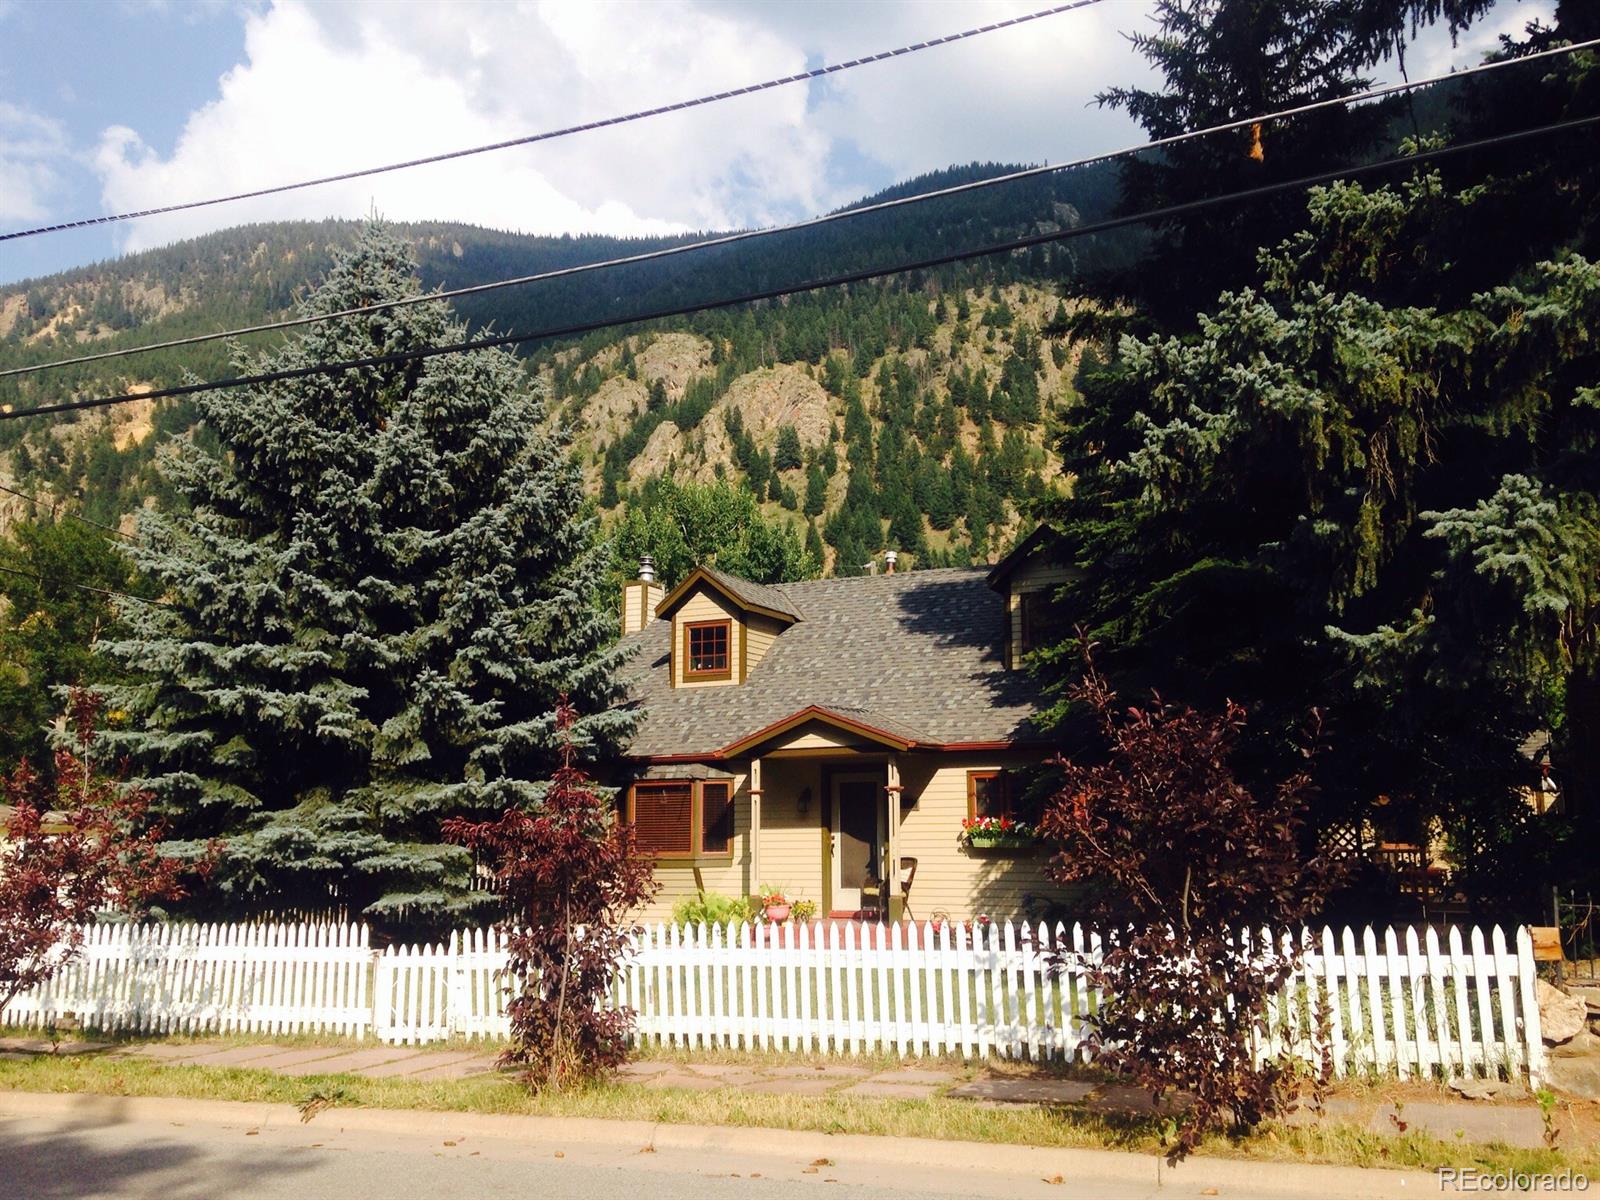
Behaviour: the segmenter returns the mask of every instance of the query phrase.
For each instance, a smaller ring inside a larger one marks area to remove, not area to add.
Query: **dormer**
[[[986,578],[989,586],[1004,595],[1006,613],[1003,656],[1007,670],[1020,670],[1024,665],[1024,658],[1031,651],[1061,640],[1069,628],[1062,618],[1054,596],[1061,585],[1076,576],[1076,570],[1064,564],[1058,537],[1047,526],[1039,526],[993,567]]]
[[[672,621],[670,677],[673,687],[714,686],[743,683],[784,629],[801,619],[799,612],[779,589],[750,582],[709,567],[698,567],[656,605],[656,618]]]

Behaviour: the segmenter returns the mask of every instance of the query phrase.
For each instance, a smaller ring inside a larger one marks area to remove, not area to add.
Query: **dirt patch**
[[[110,419],[115,447],[119,452],[142,442],[153,433],[153,416],[155,408],[155,400],[137,400],[113,408]],[[141,395],[154,389],[152,384],[137,384],[128,389],[130,394]]]
[[[22,293],[14,293],[0,299],[0,338],[9,334],[26,311],[26,296]]]

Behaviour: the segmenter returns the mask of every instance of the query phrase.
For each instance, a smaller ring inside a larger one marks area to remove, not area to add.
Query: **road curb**
[[[600,1119],[337,1107],[319,1114],[313,1122],[347,1131],[427,1137],[467,1136],[555,1146],[587,1145],[753,1155],[805,1162],[822,1157],[839,1162],[987,1172],[997,1176],[1077,1179],[1150,1185],[1187,1196],[1242,1187],[1281,1195],[1372,1200],[1434,1194],[1440,1186],[1436,1176],[1425,1172],[1236,1160],[1199,1157],[1171,1169],[1159,1157],[1105,1150],[1058,1148],[739,1127],[680,1125]],[[0,1091],[0,1116],[73,1119],[112,1123],[143,1120],[265,1128],[303,1125],[293,1105],[172,1098]]]

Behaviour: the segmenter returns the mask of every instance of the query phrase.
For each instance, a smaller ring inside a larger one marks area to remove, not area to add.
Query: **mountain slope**
[[[813,519],[848,563],[889,539],[923,557],[985,553],[1018,522],[1018,506],[1057,473],[1045,446],[1049,410],[1066,396],[1072,354],[1058,337],[1041,340],[1039,331],[1060,315],[1055,289],[1088,269],[1107,269],[1137,252],[1136,240],[1098,238],[754,306],[595,333],[576,342],[524,346],[528,369],[549,379],[557,413],[572,425],[598,499],[610,509],[658,476],[744,479],[771,507]],[[1099,216],[1115,199],[1112,173],[1093,169],[1035,179],[733,246],[465,299],[458,305],[476,328],[535,329],[696,302],[966,248]],[[351,222],[254,225],[0,290],[0,366],[45,361],[77,352],[159,340],[282,316],[355,231]],[[166,495],[153,458],[164,437],[192,432],[193,408],[182,401],[142,404],[67,419],[0,423],[0,451],[11,476],[25,487],[80,499],[91,516],[110,521]],[[674,239],[532,237],[443,223],[397,227],[414,243],[425,283],[452,288],[668,246]],[[0,402],[23,408],[49,400],[226,375],[230,351],[220,342],[0,381]],[[907,182],[862,204],[1011,170],[993,164],[960,168]]]

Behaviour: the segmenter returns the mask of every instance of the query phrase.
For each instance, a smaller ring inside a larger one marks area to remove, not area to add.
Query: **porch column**
[[[892,921],[899,918],[903,906],[899,891],[899,879],[898,828],[900,819],[902,789],[898,758],[890,755],[886,768],[887,777],[885,790],[887,810],[886,860],[882,871],[885,900],[886,918]]]
[[[762,778],[762,761],[758,756],[750,760],[748,787],[750,802],[750,894],[755,895],[761,887],[760,852]]]

